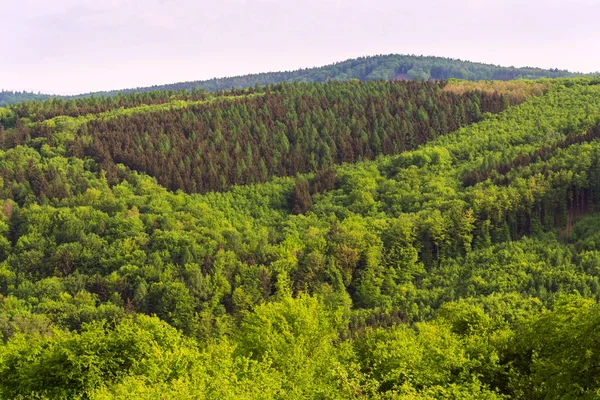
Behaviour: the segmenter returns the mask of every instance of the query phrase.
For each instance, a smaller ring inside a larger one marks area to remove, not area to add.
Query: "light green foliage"
[[[530,398],[596,399],[600,392],[600,382],[597,371],[600,367],[598,360],[598,342],[599,338],[598,325],[600,321],[600,309],[596,301],[581,298],[577,295],[562,298],[556,305],[554,310],[537,315],[518,331],[516,344],[521,358],[515,364],[517,368],[528,368],[530,375],[521,375],[515,386]],[[531,386],[538,390],[532,391]]]
[[[72,398],[130,374],[143,376],[154,381],[167,382],[184,374],[191,364],[195,362],[195,353],[189,342],[175,330],[157,319],[138,315],[135,319],[128,318],[111,329],[100,322],[84,326],[81,333],[67,333],[56,330],[49,336],[31,336],[17,335],[0,350],[3,362],[0,370],[1,380],[0,389],[3,396],[10,398],[21,396],[43,395],[51,398],[64,397]]]
[[[241,322],[237,353],[259,361],[268,361],[271,367],[287,377],[281,389],[282,397],[299,398],[307,395],[331,398],[351,392],[352,388],[344,388],[343,382],[339,382],[341,372],[347,379],[352,372],[340,363],[338,352],[334,345],[337,335],[334,325],[335,315],[330,315],[316,299],[302,294],[296,299],[286,298],[279,302],[258,306],[253,312],[246,315]]]
[[[63,115],[48,122],[58,141],[5,147],[0,153],[0,335],[0,395],[4,398],[188,398],[193,399],[302,398],[499,399],[595,398],[599,396],[597,354],[600,289],[600,248],[598,208],[600,204],[600,144],[597,133],[600,86],[594,80],[552,81],[546,94],[408,152],[335,168],[335,180],[323,190],[313,191],[314,175],[272,179],[263,185],[235,186],[225,192],[193,195],[165,190],[152,177],[119,167],[112,183],[100,165],[84,155],[70,155],[68,135],[86,135],[69,125],[74,120]],[[303,207],[292,210],[295,197]],[[247,154],[247,147],[240,145],[239,154]]]

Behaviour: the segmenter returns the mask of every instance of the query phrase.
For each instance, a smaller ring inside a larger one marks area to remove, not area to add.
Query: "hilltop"
[[[210,91],[229,90],[233,88],[248,88],[257,85],[269,85],[286,82],[324,82],[328,80],[340,81],[352,79],[358,79],[362,81],[403,79],[436,80],[454,79],[473,80],[504,80],[575,77],[587,75],[556,69],[545,69],[529,67],[515,68],[439,57],[391,54],[356,58],[324,66],[280,72],[270,72],[231,77],[226,77],[203,80],[107,91],[87,93],[73,96],[56,96],[19,92],[0,92],[0,106],[30,100],[41,100],[51,97],[71,98],[95,96],[114,96],[120,93],[126,94],[156,91],[203,90]]]

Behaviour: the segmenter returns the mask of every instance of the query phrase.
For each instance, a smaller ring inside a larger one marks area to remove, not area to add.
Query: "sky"
[[[422,0],[414,1],[390,0],[10,0],[0,0],[2,47],[0,53],[0,90],[23,90],[53,94],[75,94],[93,91],[119,89],[271,71],[289,70],[324,65],[354,57],[391,53],[441,56],[508,66],[530,66],[588,72],[600,71],[600,27],[597,22],[600,12],[600,0]]]

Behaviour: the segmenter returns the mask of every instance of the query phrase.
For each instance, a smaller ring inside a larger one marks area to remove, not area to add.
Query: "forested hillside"
[[[228,90],[234,88],[246,88],[258,85],[270,85],[286,82],[325,82],[329,80],[340,81],[355,79],[364,81],[402,79],[439,80],[455,79],[476,80],[504,80],[572,77],[584,75],[563,70],[526,67],[522,68],[507,67],[439,57],[391,54],[352,59],[321,67],[309,68],[286,72],[273,72],[232,77],[218,78],[203,81],[183,82],[149,87],[97,93],[97,95],[111,96],[121,92],[126,93],[162,90],[203,89],[209,91]]]
[[[163,92],[112,98],[32,103],[0,109],[0,191],[3,200],[0,226],[0,395],[4,398],[228,398],[575,399],[593,399],[599,396],[600,244],[600,79],[560,79],[516,82],[361,82],[298,83],[214,93]]]
[[[51,139],[55,133],[70,133],[73,138],[68,147],[69,154],[94,159],[106,173],[110,183],[116,182],[118,175],[117,164],[155,176],[160,184],[172,190],[183,189],[188,192],[204,192],[224,189],[234,184],[246,184],[266,181],[269,177],[323,171],[335,164],[373,158],[382,154],[395,154],[415,147],[467,124],[481,120],[485,113],[495,113],[532,95],[540,94],[547,88],[545,83],[516,83],[491,91],[483,87],[465,91],[462,84],[448,84],[444,81],[434,82],[399,81],[389,82],[306,84],[292,84],[207,95],[200,92],[158,92],[149,94],[137,94],[108,99],[50,100],[43,103],[25,103],[11,107],[3,118],[7,126],[15,126],[18,121],[37,121],[22,124],[5,137],[12,147],[34,139]]]
[[[81,94],[73,96],[51,96],[22,92],[0,92],[0,107],[9,104],[33,100],[44,100],[51,97],[64,99],[83,98],[92,96],[101,97],[112,97],[122,94],[128,94],[164,91],[198,90],[215,91],[249,88],[259,85],[264,86],[287,82],[325,82],[329,80],[342,81],[353,79],[364,81],[391,80],[437,80],[460,79],[476,81],[481,80],[504,80],[575,77],[587,75],[563,70],[526,67],[519,68],[507,67],[440,57],[391,54],[351,59],[325,66],[281,72],[272,72],[230,77],[215,78],[207,80],[186,82]]]
[[[11,104],[28,101],[45,100],[51,96],[43,94],[37,94],[30,92],[19,92],[0,90],[0,107],[3,107],[9,104]]]

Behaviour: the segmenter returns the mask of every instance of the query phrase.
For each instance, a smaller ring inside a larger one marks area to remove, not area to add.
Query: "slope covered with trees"
[[[474,92],[458,95],[442,90],[444,84],[409,82],[363,84],[283,85],[256,96],[245,96],[232,101],[204,103],[173,111],[138,114],[104,121],[93,120],[83,129],[88,135],[80,135],[73,146],[81,148],[81,154],[88,155],[99,161],[110,177],[117,175],[115,164],[121,163],[128,167],[155,176],[159,183],[173,190],[182,189],[188,192],[202,192],[225,189],[231,185],[262,182],[274,175],[282,176],[315,171],[341,163],[373,158],[381,154],[395,154],[452,131],[461,126],[481,119],[484,112],[499,112],[509,103],[501,96]]]
[[[23,137],[17,146],[11,139],[0,153],[3,204],[0,228],[0,395],[4,397],[91,398],[431,398],[494,399],[597,398],[600,388],[597,377],[600,301],[600,216],[595,212],[600,203],[600,81],[583,79],[548,81],[545,91],[446,135],[428,137],[428,142],[410,150],[299,175],[203,194],[168,191],[148,175],[119,166],[113,183],[97,159],[71,153],[71,146],[87,133],[68,125],[82,120],[57,120],[47,135]],[[35,128],[36,122],[15,120],[3,138]],[[180,109],[176,104],[147,105]],[[356,110],[357,120],[369,112]],[[379,91],[392,84],[376,84]],[[153,115],[136,108],[137,115]],[[260,100],[269,95],[251,94]]]
[[[474,80],[504,80],[572,77],[585,75],[564,70],[526,67],[521,68],[500,66],[440,57],[391,54],[351,59],[325,66],[286,72],[273,72],[232,77],[218,78],[202,81],[185,82],[141,88],[96,93],[97,95],[110,96],[120,92],[127,93],[162,90],[203,89],[209,91],[228,90],[234,88],[246,88],[258,85],[270,85],[286,82],[325,82],[329,80],[340,81],[356,79],[364,81],[402,79],[439,80],[457,79]]]
[[[482,90],[462,90],[459,83],[399,81],[395,82],[353,82],[318,84],[292,84],[207,95],[200,92],[165,92],[125,96],[99,101],[94,99],[65,102],[52,100],[45,103],[27,103],[10,107],[11,117],[4,117],[7,126],[15,126],[18,121],[37,121],[23,124],[6,134],[5,140],[13,145],[34,141],[53,139],[53,134],[70,131],[74,138],[67,144],[67,151],[76,156],[90,156],[106,171],[109,181],[114,182],[118,175],[117,164],[155,176],[160,184],[172,190],[182,189],[188,192],[202,192],[224,189],[232,185],[262,182],[275,175],[282,176],[323,170],[335,164],[373,158],[383,154],[397,154],[483,118],[486,113],[495,113],[530,96],[543,93],[548,84],[518,82],[505,85],[500,91]],[[61,111],[67,115],[56,116]]]
[[[293,71],[258,73],[240,76],[216,78],[206,80],[174,83],[170,84],[89,93],[71,96],[54,96],[29,93],[9,92],[0,92],[0,106],[32,100],[43,100],[51,98],[73,99],[91,97],[112,97],[122,94],[128,94],[165,91],[197,90],[214,91],[249,88],[258,85],[262,86],[288,82],[325,82],[329,80],[340,81],[355,79],[366,81],[408,79],[435,80],[461,79],[474,81],[483,80],[504,80],[575,77],[597,75],[576,73],[565,70],[527,67],[507,67],[440,57],[391,54],[356,58],[320,67],[306,68]]]
[[[21,102],[30,101],[39,101],[48,99],[51,96],[43,94],[30,92],[19,92],[0,90],[0,107],[3,107],[7,105]]]

